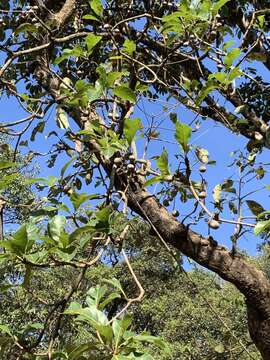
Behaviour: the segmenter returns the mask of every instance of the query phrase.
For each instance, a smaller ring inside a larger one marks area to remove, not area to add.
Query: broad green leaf
[[[101,326],[103,325],[107,325],[108,324],[108,320],[105,314],[94,306],[89,306],[91,307],[76,309],[72,308],[68,308],[65,312],[65,314],[78,315],[78,316],[77,320],[82,321],[86,321],[96,329]]]
[[[238,58],[241,53],[241,50],[238,48],[232,48],[234,49],[230,50],[224,58],[224,63],[228,69],[229,68],[230,68],[235,60]]]
[[[90,343],[81,344],[72,348],[68,355],[68,360],[72,360],[85,359],[80,356],[81,355],[86,352],[89,353],[90,350],[97,350],[99,349],[98,345],[96,345],[92,342],[88,342]]]
[[[124,291],[121,284],[119,280],[115,278],[111,278],[113,279],[104,279],[103,282],[104,282],[111,285],[117,289],[123,294],[125,295]]]
[[[235,78],[242,76],[243,74],[243,73],[240,69],[239,67],[234,67],[228,75],[228,79],[231,83]]]
[[[215,2],[212,7],[212,9],[211,9],[213,14],[217,14],[220,9],[228,2],[231,0],[220,0],[216,2]]]
[[[170,174],[168,166],[168,152],[164,149],[162,153],[158,159],[157,160],[157,165],[161,172],[162,177]]]
[[[94,226],[90,224],[89,225],[83,226],[78,228],[71,233],[69,235],[69,244],[70,244],[76,240],[78,239],[83,240],[87,234],[87,242],[91,240],[91,236],[90,236],[95,230]]]
[[[178,142],[181,146],[186,153],[188,149],[188,145],[191,135],[192,131],[191,127],[184,123],[177,121],[175,124],[176,131],[175,132],[175,137]]]
[[[63,49],[62,54],[58,57],[55,59],[54,64],[58,65],[59,64],[63,61],[69,58],[69,57],[73,57],[78,58],[84,55],[84,52],[82,48],[78,45],[77,44],[74,48],[68,49]]]
[[[38,234],[36,226],[32,223],[26,223],[21,226],[14,234],[11,240],[9,240],[5,242],[3,242],[4,247],[8,249],[16,254],[20,255],[25,253],[32,248],[32,247],[34,243],[38,238]]]
[[[81,193],[81,194],[74,192],[70,197],[70,199],[73,205],[75,210],[78,210],[79,207],[88,200],[90,199],[94,199],[98,198],[98,196],[97,194],[93,195],[94,194]]]
[[[264,232],[270,228],[270,220],[265,220],[267,221],[259,221],[256,225],[254,229],[254,233],[256,236],[263,232]]]
[[[87,51],[88,55],[92,55],[91,54],[95,46],[101,41],[102,37],[91,33],[85,38],[85,42],[87,47]]]
[[[48,225],[48,227],[49,233],[52,239],[58,242],[61,234],[64,229],[66,222],[66,218],[62,215],[55,215],[50,221]]]
[[[94,307],[99,308],[99,303],[106,293],[108,289],[106,285],[102,286],[98,285],[95,287],[93,287],[88,290],[87,295],[86,301],[87,305],[92,306],[96,306]]]
[[[214,73],[209,76],[209,79],[214,79],[218,80],[221,84],[225,84],[226,83],[227,75],[226,73],[218,72]]]
[[[56,110],[56,122],[59,128],[64,129],[70,128],[69,127],[68,115],[67,114],[61,106],[58,106]]]
[[[199,92],[195,102],[197,104],[195,105],[200,105],[205,98],[206,98],[209,93],[218,87],[217,85],[210,84],[210,85],[208,84],[202,88]]]
[[[14,162],[10,161],[1,160],[0,163],[0,170],[7,169],[14,167],[16,167],[18,164]]]
[[[102,16],[103,10],[102,2],[99,0],[91,0],[89,1],[91,9],[95,12],[94,13],[100,17]]]
[[[134,118],[136,119],[125,119],[124,122],[124,131],[123,129],[124,135],[129,144],[132,142],[137,132],[142,126],[141,121],[139,118]]]
[[[256,216],[257,216],[265,211],[263,207],[260,204],[253,200],[247,200],[246,202],[251,212]]]
[[[99,304],[99,309],[102,310],[110,303],[117,298],[121,298],[121,295],[119,293],[113,292],[114,293],[110,293],[106,298],[106,299]]]
[[[113,91],[115,95],[119,97],[119,98],[123,100],[130,101],[131,103],[135,103],[136,101],[136,96],[134,91],[127,86],[123,85],[122,85],[115,87]]]
[[[134,41],[127,39],[126,39],[123,45],[123,51],[130,55],[132,55],[136,50],[136,43]]]
[[[145,342],[153,344],[157,346],[161,349],[162,349],[169,354],[170,350],[167,343],[159,337],[153,336],[145,332],[135,336],[135,340],[142,342]]]
[[[5,175],[4,175],[0,181],[0,190],[6,189],[14,180],[18,178],[19,174],[17,173],[13,173],[15,174]]]
[[[258,215],[258,219],[262,219],[263,218],[267,215],[270,215],[270,210],[266,211],[264,211]]]
[[[132,319],[131,318],[130,316],[125,316],[123,319],[119,320],[115,319],[112,324],[112,328],[114,337],[114,347],[117,349],[121,343],[121,341],[126,331],[129,327],[131,324]]]
[[[109,72],[111,73],[107,74],[107,83],[108,87],[113,87],[114,84],[116,80],[120,79],[125,73],[126,72]]]

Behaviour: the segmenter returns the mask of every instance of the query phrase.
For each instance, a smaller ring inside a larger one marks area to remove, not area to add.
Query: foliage
[[[268,335],[270,328],[269,297],[270,285],[266,276],[259,272],[257,263],[249,258],[239,244],[245,236],[256,237],[261,247],[267,245],[270,228],[269,211],[260,199],[268,197],[267,178],[269,164],[263,158],[265,149],[269,149],[269,85],[261,68],[270,69],[269,42],[269,10],[266,1],[202,0],[161,1],[72,0],[57,1],[3,0],[1,4],[0,31],[1,66],[0,75],[2,101],[14,111],[20,120],[9,119],[0,125],[1,133],[13,137],[12,145],[3,139],[0,161],[0,218],[13,225],[12,232],[0,235],[3,299],[10,311],[2,317],[2,355],[17,358],[40,359],[74,358],[142,359],[177,357],[212,358],[245,357],[249,351],[243,317],[244,299],[227,285],[200,271],[184,272],[180,252],[235,285],[245,298],[249,315],[249,329],[253,341],[265,359],[270,357]],[[247,143],[232,153],[225,180],[217,171],[214,185],[211,177],[216,165],[226,165],[218,157],[218,151],[202,144],[204,131],[213,121],[224,127],[224,139],[228,130],[247,139]],[[145,229],[135,244],[127,241],[137,225],[137,214],[150,226],[150,234],[155,236],[155,246],[146,237]],[[234,225],[227,231],[229,250],[212,237],[214,229],[222,239],[225,224]],[[34,178],[29,165],[39,155],[42,173],[40,178]],[[174,355],[168,355],[160,334],[172,344]],[[16,305],[22,305],[25,318],[18,321]],[[146,289],[145,301],[139,306],[145,292],[138,276],[143,278]],[[228,319],[229,327],[219,327],[224,316]],[[125,315],[128,311],[134,314],[134,323]],[[264,195],[258,199],[256,182]],[[156,245],[159,240],[167,251]],[[118,277],[104,276],[116,272]]]

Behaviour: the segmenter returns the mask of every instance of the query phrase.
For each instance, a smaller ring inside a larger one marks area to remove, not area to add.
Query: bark
[[[227,248],[219,246],[217,242],[210,237],[205,237],[187,228],[170,215],[164,207],[160,205],[154,196],[144,190],[140,190],[130,193],[128,198],[130,208],[135,211],[150,222],[155,231],[167,242],[204,267],[216,273],[225,280],[235,285],[245,297],[246,301],[250,336],[264,359],[270,359],[270,283],[264,274],[242,256],[233,256]]]

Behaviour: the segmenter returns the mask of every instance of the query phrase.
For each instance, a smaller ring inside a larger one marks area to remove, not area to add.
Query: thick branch
[[[58,29],[59,28],[64,24],[65,24],[69,17],[72,15],[76,5],[76,0],[66,0],[66,1],[60,11],[54,16],[54,20],[56,21],[57,25]]]

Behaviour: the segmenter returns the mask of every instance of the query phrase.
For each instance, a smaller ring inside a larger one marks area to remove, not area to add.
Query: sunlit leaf
[[[115,95],[119,97],[119,98],[123,100],[130,101],[131,103],[135,103],[136,101],[136,96],[134,91],[127,86],[121,85],[122,86],[118,86],[113,90]]]
[[[142,126],[141,121],[139,118],[134,118],[136,119],[125,119],[124,122],[124,135],[129,144],[132,142],[137,132]]]
[[[175,133],[175,137],[178,142],[186,153],[187,149],[188,151],[188,144],[191,136],[192,130],[192,128],[186,124],[178,121],[178,122],[175,123],[175,129],[176,129]]]

